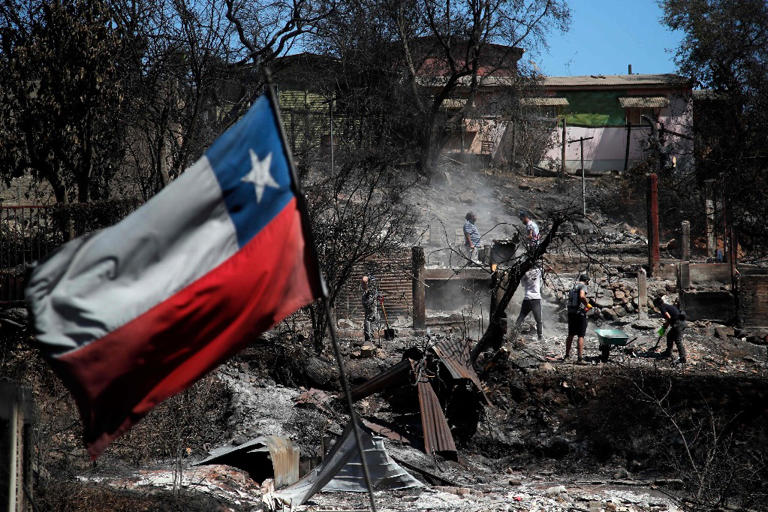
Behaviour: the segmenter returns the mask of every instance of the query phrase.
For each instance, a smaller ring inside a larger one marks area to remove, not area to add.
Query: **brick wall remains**
[[[370,258],[359,264],[354,269],[352,275],[338,296],[336,303],[336,310],[337,318],[346,318],[356,321],[362,321],[363,317],[360,282],[363,275],[369,275],[375,278],[377,287],[383,295],[384,305],[391,322],[398,316],[411,317],[412,310],[411,249],[405,249],[390,256],[378,256]]]
[[[768,327],[768,274],[751,274],[744,275],[740,281],[740,302],[744,323],[746,327]]]

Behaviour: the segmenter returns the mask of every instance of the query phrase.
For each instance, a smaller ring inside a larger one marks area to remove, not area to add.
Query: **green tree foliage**
[[[125,104],[124,81],[126,74],[122,60],[123,40],[110,8],[101,1],[65,0],[53,2],[34,2],[26,4],[5,1],[0,12],[0,89],[2,93],[0,104],[0,171],[4,180],[29,172],[37,179],[49,183],[58,203],[104,198],[108,193],[108,183],[118,168],[122,157],[120,141],[125,128],[114,121]]]
[[[676,61],[682,73],[693,78],[698,86],[712,91],[710,99],[701,102],[694,128],[697,135],[698,166],[697,173],[700,183],[707,179],[716,179],[717,189],[722,191],[727,215],[739,233],[742,243],[764,247],[768,246],[768,231],[764,221],[768,213],[768,203],[765,199],[765,192],[768,187],[768,75],[768,4],[763,0],[665,0],[661,3],[664,13],[663,22],[672,29],[684,31],[685,37],[676,52]]]

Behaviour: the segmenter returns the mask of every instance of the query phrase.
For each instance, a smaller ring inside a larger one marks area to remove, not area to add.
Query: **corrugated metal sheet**
[[[484,392],[479,378],[474,369],[471,360],[471,341],[460,339],[444,339],[432,347],[434,351],[449,370],[453,378],[458,379],[469,379],[483,395],[487,403],[491,404]]]
[[[299,481],[299,449],[291,440],[277,436],[262,436],[236,446],[226,446],[212,450],[210,456],[194,465],[217,464],[227,464],[248,471],[253,479],[260,481],[273,476],[275,488],[285,487]]]
[[[552,97],[532,97],[530,98],[522,98],[520,101],[521,106],[567,106],[570,104],[566,98]]]
[[[456,459],[457,452],[454,440],[438,399],[431,385],[425,377],[416,384],[417,386],[426,454],[438,453],[444,456]]]
[[[669,106],[670,101],[667,97],[661,96],[634,96],[630,97],[618,97],[621,108],[663,108]]]
[[[287,504],[300,505],[304,503],[313,495],[321,490],[329,492],[337,491],[356,492],[365,492],[366,488],[361,461],[350,422],[341,437],[320,465],[294,485],[275,494]],[[361,427],[361,438],[365,460],[369,470],[373,488],[377,490],[386,490],[422,487],[421,483],[399,465],[393,461],[386,451],[382,439],[373,438],[366,428]]]

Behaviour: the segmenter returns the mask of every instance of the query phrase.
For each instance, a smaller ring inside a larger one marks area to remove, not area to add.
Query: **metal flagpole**
[[[293,160],[282,124],[280,114],[279,105],[275,97],[272,85],[271,73],[268,68],[263,67],[266,80],[266,93],[271,106],[280,135],[284,151],[291,175],[292,187],[297,199],[297,206],[302,216],[303,232],[314,261],[321,291],[323,307],[328,324],[332,343],[339,371],[341,384],[346,398],[358,450],[369,497],[372,512],[377,512],[371,477],[365,457],[359,425],[354,408],[350,390],[336,335],[336,329],[333,323],[328,302],[328,293],[326,284],[320,268],[315,246],[310,227],[308,211],[304,194],[300,187]]]

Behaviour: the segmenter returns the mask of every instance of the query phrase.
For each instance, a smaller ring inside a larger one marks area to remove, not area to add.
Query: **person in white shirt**
[[[524,210],[519,211],[519,217],[522,222],[525,226],[526,232],[527,243],[530,248],[535,249],[538,244],[540,239],[539,228],[536,222],[535,222],[530,218],[530,214]]]
[[[532,312],[536,322],[538,339],[543,340],[543,329],[541,307],[541,288],[542,274],[540,268],[534,268],[525,273],[521,281],[524,286],[525,291],[525,295],[519,315],[516,322],[516,329],[518,329],[529,313]]]

